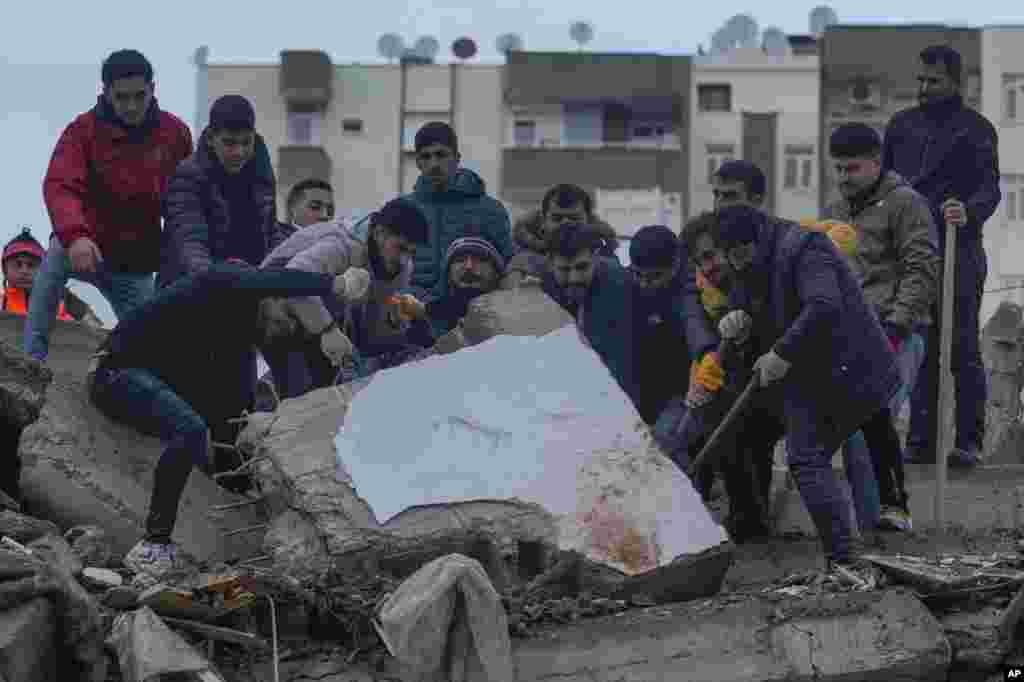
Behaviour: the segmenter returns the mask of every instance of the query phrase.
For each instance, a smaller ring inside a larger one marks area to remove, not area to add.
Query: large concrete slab
[[[20,450],[23,463],[22,482],[23,495],[33,514],[55,521],[61,526],[96,525],[106,530],[116,550],[124,553],[140,538],[153,480],[153,469],[164,447],[159,440],[142,436],[133,429],[113,422],[97,411],[87,399],[83,384],[89,356],[104,337],[104,333],[81,324],[58,321],[51,340],[51,352],[46,365],[54,372],[38,419],[23,431]],[[243,535],[224,539],[220,528],[206,516],[210,506],[244,499],[225,491],[201,473],[193,473],[183,499],[175,538],[184,549],[202,559],[222,559],[257,554],[262,538]],[[24,318],[0,312],[0,339],[21,348]],[[260,523],[259,511],[250,507],[233,512],[228,521],[233,528]]]
[[[615,616],[545,629],[537,638],[515,641],[513,653],[517,682],[558,679],[562,682],[609,682],[623,680],[710,682],[833,681],[900,682],[945,680],[951,650],[938,622],[915,596],[901,590],[892,590],[779,603],[756,599],[730,605],[700,602],[624,612]]]
[[[17,607],[0,613],[0,678],[8,682],[57,682],[57,658],[55,649],[57,630],[55,609],[51,601],[45,598],[36,598]]]

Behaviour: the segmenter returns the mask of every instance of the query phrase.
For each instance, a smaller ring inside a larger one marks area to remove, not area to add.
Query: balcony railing
[[[591,142],[569,142],[558,140],[540,139],[529,142],[507,142],[503,145],[503,149],[562,149],[566,150],[581,149],[663,149],[678,150],[682,148],[680,140],[676,134],[659,138],[636,138],[622,142],[595,141]]]

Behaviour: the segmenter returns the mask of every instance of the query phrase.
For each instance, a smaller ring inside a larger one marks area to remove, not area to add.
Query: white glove
[[[290,315],[283,299],[270,298],[262,301],[260,305],[260,314],[265,340],[272,341],[287,337],[295,332],[296,326],[294,318]]]
[[[791,363],[782,358],[774,351],[770,351],[762,356],[754,363],[754,370],[759,373],[761,385],[768,385],[782,379],[789,371]]]
[[[371,280],[370,273],[364,268],[350,267],[343,273],[335,278],[333,286],[333,293],[340,300],[346,303],[360,303],[364,301],[369,291]]]
[[[720,321],[718,329],[721,337],[725,340],[731,341],[737,344],[741,344],[745,342],[750,334],[752,323],[752,319],[750,315],[742,310],[735,310],[725,315]]]
[[[352,343],[345,334],[336,327],[321,335],[320,339],[322,352],[335,367],[341,366],[345,360],[353,354],[354,350]]]

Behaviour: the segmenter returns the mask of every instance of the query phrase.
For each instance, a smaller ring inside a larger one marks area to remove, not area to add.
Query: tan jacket
[[[519,251],[510,262],[507,268],[508,274],[517,273],[539,277],[543,275],[546,269],[546,245],[544,239],[541,235],[542,221],[542,211],[538,209],[525,214],[516,221],[513,228],[513,239]],[[618,242],[618,238],[613,227],[599,218],[595,217],[593,225],[599,229],[605,238]]]
[[[826,207],[823,217],[840,220],[852,224],[857,230],[857,246],[850,264],[858,278],[866,299],[873,307],[881,320],[905,329],[932,323],[931,307],[937,299],[940,274],[940,258],[936,231],[930,209],[925,199],[897,174],[889,171],[869,198],[853,207],[845,198]]]

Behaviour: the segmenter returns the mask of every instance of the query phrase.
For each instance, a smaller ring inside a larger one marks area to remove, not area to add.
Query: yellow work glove
[[[698,270],[696,277],[698,289],[700,290],[700,298],[702,306],[711,320],[716,323],[727,311],[728,303],[728,297],[719,289],[711,285]]]
[[[388,298],[386,303],[396,306],[400,315],[404,320],[409,321],[426,317],[426,306],[414,296],[410,294],[400,294]]]
[[[830,238],[837,249],[843,256],[849,258],[853,256],[856,250],[857,242],[857,233],[854,225],[833,219],[820,220],[810,219],[802,219],[799,224],[804,228],[825,234]]]
[[[695,382],[711,392],[715,392],[719,390],[723,384],[725,376],[716,351],[707,352],[698,365],[694,377]]]

